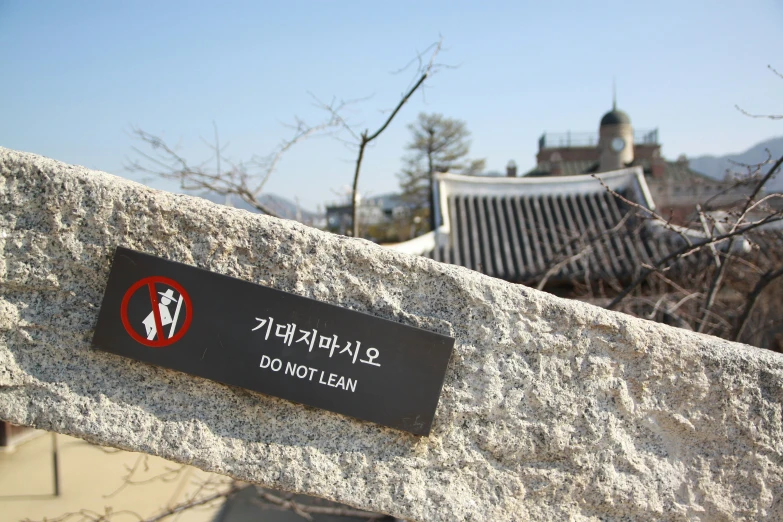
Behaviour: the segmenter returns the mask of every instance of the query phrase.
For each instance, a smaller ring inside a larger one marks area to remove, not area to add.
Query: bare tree
[[[341,128],[350,134],[357,148],[352,189],[352,232],[355,237],[359,237],[358,201],[359,197],[358,186],[361,167],[367,146],[377,139],[387,128],[416,91],[421,89],[425,81],[446,65],[434,62],[442,49],[442,38],[429,46],[395,74],[407,71],[416,63],[414,79],[379,128],[371,134],[368,128],[358,134],[343,116],[346,107],[361,100],[341,101],[334,99],[328,105],[314,97],[318,106],[328,114],[328,119],[313,126],[297,118],[292,128],[294,136],[282,141],[269,155],[261,157],[255,156],[247,162],[236,163],[225,159],[225,145],[221,145],[217,129],[214,123],[214,142],[202,140],[211,152],[211,157],[202,163],[193,165],[160,137],[138,128],[132,130],[134,136],[150,147],[151,152],[146,152],[136,147],[132,147],[138,157],[127,163],[126,168],[133,172],[140,172],[178,181],[183,190],[191,191],[206,190],[222,196],[235,195],[258,211],[277,217],[276,212],[263,203],[259,198],[267,181],[274,172],[283,155],[298,143],[319,133],[332,129]]]
[[[265,185],[276,169],[284,154],[297,144],[312,136],[339,125],[341,121],[337,115],[338,108],[333,108],[332,118],[315,125],[310,125],[298,118],[289,127],[293,129],[293,135],[279,143],[271,153],[262,157],[254,156],[247,162],[236,163],[226,159],[225,151],[228,144],[221,145],[217,127],[213,121],[214,135],[214,142],[210,143],[202,139],[205,145],[211,152],[211,157],[202,163],[193,165],[160,137],[138,128],[133,129],[134,136],[149,146],[152,152],[146,152],[134,146],[133,149],[138,157],[127,163],[126,168],[133,172],[140,172],[178,181],[182,190],[197,191],[206,190],[222,196],[234,195],[262,213],[277,216],[276,212],[263,203],[260,198]]]
[[[400,97],[399,101],[379,128],[371,134],[368,128],[358,133],[346,122],[334,108],[334,103],[329,106],[321,104],[334,118],[338,119],[344,128],[351,136],[358,149],[354,172],[351,203],[352,209],[352,233],[353,237],[359,237],[359,197],[358,186],[361,167],[367,146],[379,137],[388,127],[402,108],[419,89],[424,85],[425,81],[441,69],[448,66],[434,62],[442,49],[443,39],[441,38],[416,56],[408,65],[394,73],[397,74],[409,69],[413,64],[417,64],[416,70],[413,81]]]

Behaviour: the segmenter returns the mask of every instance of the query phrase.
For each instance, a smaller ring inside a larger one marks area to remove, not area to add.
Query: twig
[[[660,259],[651,266],[645,266],[637,277],[613,299],[606,308],[613,309],[628,295],[646,279],[649,274],[675,259],[687,256],[706,246],[710,246],[734,237],[764,224],[780,220],[781,212],[777,212],[751,224],[744,225],[744,221],[749,213],[766,199],[773,195],[768,196],[757,202],[755,198],[769,179],[774,175],[783,163],[783,156],[781,156],[763,178],[757,183],[745,204],[742,211],[728,232],[719,235],[706,238],[702,241],[691,244],[688,240],[686,246],[674,251]],[[710,312],[707,307],[705,315]]]
[[[551,276],[555,274],[563,267],[570,262],[575,261],[591,253],[593,249],[593,245],[588,245],[577,254],[565,258],[551,267],[547,271],[536,287],[539,291],[543,289]]]
[[[743,216],[749,211],[751,207],[755,202],[755,198],[758,193],[762,190],[764,186],[776,173],[783,163],[783,156],[781,156],[771,168],[768,172],[755,187],[752,193],[749,197],[743,210],[742,214]]]
[[[752,114],[743,109],[735,104],[735,108],[740,112],[746,116],[753,118],[759,118],[775,120],[783,119],[783,115],[768,115]]]
[[[104,498],[110,498],[115,496],[122,491],[128,486],[148,484],[152,482],[159,481],[166,483],[175,480],[187,466],[183,464],[176,468],[165,467],[165,471],[148,478],[140,480],[134,480],[134,476],[139,469],[140,465],[144,463],[144,471],[149,470],[148,461],[148,455],[140,454],[132,467],[126,467],[128,473],[123,476],[121,485],[114,491],[104,496]]]
[[[258,497],[251,499],[251,502],[262,507],[269,507],[269,503],[283,509],[289,509],[307,520],[313,520],[312,514],[319,514],[335,516],[352,517],[362,518],[366,520],[375,520],[386,518],[386,515],[348,508],[323,506],[314,506],[296,502],[290,499],[285,499],[271,493],[260,488],[256,488]],[[262,500],[268,503],[265,504]]]
[[[197,500],[192,500],[185,502],[179,504],[163,511],[159,514],[145,520],[143,522],[157,522],[165,518],[198,506],[207,504],[221,498],[226,498],[241,489],[240,483],[237,481],[233,481],[228,489],[224,491],[215,493]]]

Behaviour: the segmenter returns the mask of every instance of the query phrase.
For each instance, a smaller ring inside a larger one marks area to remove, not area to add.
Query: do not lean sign
[[[315,407],[422,435],[429,435],[455,338],[190,266],[118,246],[115,254],[92,343],[98,349],[145,362]]]
[[[154,348],[162,348],[170,345],[181,339],[189,329],[192,318],[192,303],[186,290],[173,279],[157,276],[140,279],[128,289],[123,298],[120,312],[123,325],[128,334],[139,343]],[[141,321],[137,313],[131,313],[131,309],[149,311]],[[131,308],[131,301],[136,305]]]

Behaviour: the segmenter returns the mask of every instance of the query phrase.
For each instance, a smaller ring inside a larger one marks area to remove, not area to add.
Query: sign
[[[97,349],[221,382],[422,435],[429,434],[455,339],[435,333],[123,248],[117,247],[92,343]]]

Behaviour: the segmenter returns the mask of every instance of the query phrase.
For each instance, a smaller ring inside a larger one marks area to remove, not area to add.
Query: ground
[[[146,484],[129,486],[110,496],[123,485],[123,476],[138,462],[138,471],[134,476],[142,480],[164,472],[169,468],[180,468],[177,464],[152,456],[146,457],[146,471],[144,457],[140,454],[98,447],[76,438],[56,434],[58,450],[60,485],[60,496],[53,496],[52,433],[41,432],[38,436],[17,446],[14,452],[0,454],[0,518],[3,522],[51,519],[67,513],[86,509],[102,514],[107,506],[112,506],[114,511],[131,510],[146,518],[182,501],[206,480],[226,479],[188,466],[167,483],[157,480]],[[172,522],[205,522],[214,518],[220,503],[205,507],[195,508],[165,520]],[[111,520],[118,522],[137,520],[133,515],[119,513]],[[78,515],[71,520],[82,520]]]

